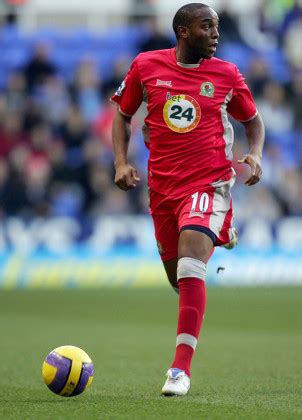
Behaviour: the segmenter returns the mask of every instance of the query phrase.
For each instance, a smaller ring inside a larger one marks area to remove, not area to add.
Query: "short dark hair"
[[[178,28],[180,26],[190,26],[190,25],[194,19],[194,12],[198,9],[206,7],[210,7],[208,5],[201,3],[190,3],[181,7],[176,13],[173,20],[173,29],[176,36],[176,39],[179,39]]]

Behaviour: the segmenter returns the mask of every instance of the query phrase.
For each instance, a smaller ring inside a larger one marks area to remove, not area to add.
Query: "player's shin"
[[[172,367],[184,370],[190,377],[190,369],[192,360],[197,343],[204,315],[206,303],[206,289],[205,284],[206,264],[199,260],[193,258],[185,257],[179,259],[177,274],[179,289],[179,304],[178,321],[176,345],[176,352]]]

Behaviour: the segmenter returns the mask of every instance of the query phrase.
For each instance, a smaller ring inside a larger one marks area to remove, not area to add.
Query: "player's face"
[[[187,48],[194,52],[194,56],[195,55],[201,58],[211,58],[214,54],[217,48],[219,35],[218,28],[219,19],[217,13],[213,9],[209,8],[202,8],[196,10],[196,17],[188,29],[187,36]]]

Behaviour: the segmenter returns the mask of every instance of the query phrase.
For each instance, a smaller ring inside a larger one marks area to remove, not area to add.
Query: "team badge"
[[[214,96],[214,89],[215,91],[214,85],[210,82],[205,82],[201,84],[200,91],[200,95],[209,97],[213,98]]]
[[[190,131],[194,129],[198,124],[200,120],[201,116],[201,111],[199,103],[192,97],[188,95],[183,94],[179,95],[172,95],[168,92],[166,96],[166,102],[163,109],[163,114],[164,120],[169,128],[173,131],[180,133],[185,133]]]

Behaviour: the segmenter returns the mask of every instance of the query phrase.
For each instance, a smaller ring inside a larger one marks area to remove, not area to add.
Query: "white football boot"
[[[233,228],[230,228],[229,235],[231,239],[230,238],[230,242],[222,246],[225,248],[230,250],[234,248],[238,243],[238,232],[236,228],[235,227],[231,227]]]
[[[183,396],[187,394],[190,388],[190,379],[188,375],[184,371],[177,368],[170,368],[167,372],[167,379],[162,389],[162,395],[167,396]]]

